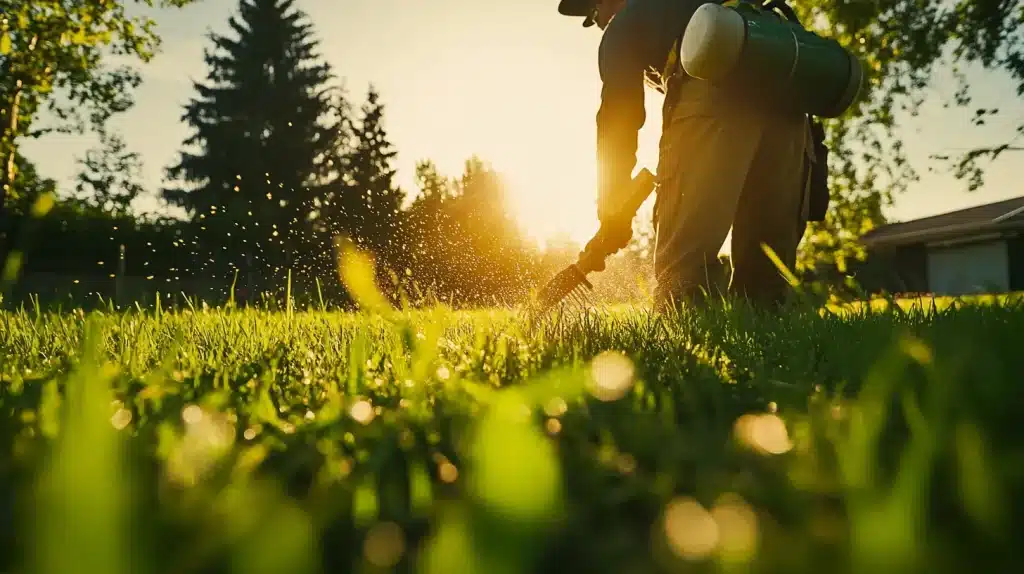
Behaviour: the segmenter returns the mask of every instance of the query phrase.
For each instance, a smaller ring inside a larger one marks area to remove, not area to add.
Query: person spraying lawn
[[[600,106],[596,115],[598,178],[597,204],[600,229],[575,264],[558,275],[540,292],[540,305],[550,307],[580,286],[589,286],[585,273],[604,270],[604,258],[625,247],[632,237],[632,219],[647,196],[655,189],[655,306],[660,309],[716,291],[727,291],[768,307],[785,301],[787,284],[765,246],[789,269],[795,265],[797,246],[809,221],[823,221],[828,204],[827,151],[818,117],[835,118],[850,108],[861,90],[862,72],[859,62],[840,45],[804,29],[789,6],[778,1],[734,0],[725,3],[702,0],[559,0],[558,11],[563,15],[584,18],[583,27],[596,26],[603,31],[597,59],[602,84]],[[643,170],[634,180],[638,132],[646,121],[644,86],[652,86],[664,95],[657,176]],[[726,278],[717,255],[732,228],[732,276]]]

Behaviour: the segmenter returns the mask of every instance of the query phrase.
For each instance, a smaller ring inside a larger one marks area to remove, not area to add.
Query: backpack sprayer
[[[603,223],[600,228],[579,255],[577,261],[560,272],[543,287],[538,294],[536,311],[543,314],[566,298],[584,300],[587,292],[593,290],[593,286],[587,278],[588,274],[603,268],[603,261],[619,249],[610,247],[608,236],[611,231],[607,224]],[[640,207],[653,191],[656,182],[655,176],[644,167],[633,179],[627,191],[625,199],[613,217],[614,222],[621,224],[632,221]]]
[[[728,0],[720,4],[714,2],[701,5],[692,16],[685,29],[680,46],[681,67],[689,76],[744,93],[757,94],[759,98],[772,106],[820,117],[835,118],[847,111],[857,99],[863,86],[863,69],[858,59],[834,39],[822,37],[802,26],[792,8],[782,0]]]

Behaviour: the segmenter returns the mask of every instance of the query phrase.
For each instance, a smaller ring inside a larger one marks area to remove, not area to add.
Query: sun
[[[562,131],[549,142],[537,142],[535,150],[517,162],[514,154],[508,153],[506,162],[495,162],[495,168],[502,172],[506,183],[508,208],[527,237],[543,246],[551,242],[562,243],[567,240],[583,245],[598,231],[595,147],[592,120],[583,127]],[[641,166],[652,170],[656,164],[656,154],[650,153],[650,134],[647,133],[647,150],[639,149],[637,171]],[[644,205],[637,217],[650,211],[651,205]]]
[[[414,69],[410,71],[420,84],[416,112],[403,119],[402,126],[420,149],[411,153],[446,160],[442,163],[458,170],[463,159],[476,154],[500,174],[506,188],[506,208],[515,219],[522,233],[541,247],[550,242],[570,240],[583,246],[598,229],[597,213],[596,116],[600,103],[601,83],[595,60],[600,35],[576,35],[569,37],[560,32],[543,41],[530,44],[489,41],[447,52],[446,58],[433,62],[430,69]],[[655,171],[661,120],[661,96],[648,89],[647,122],[639,135],[638,165]],[[463,78],[456,84],[437,82],[436,78]],[[544,24],[557,29],[557,23]]]
[[[501,175],[506,185],[508,208],[524,234],[542,247],[552,241],[560,243],[567,239],[583,246],[598,229],[597,210],[597,178],[595,117],[599,103],[600,83],[588,75],[575,76],[562,73],[558,78],[542,78],[541,83],[551,86],[573,82],[571,92],[580,101],[572,101],[572,96],[559,98],[545,92],[546,101],[536,101],[535,88],[523,87],[523,93],[508,92],[495,105],[510,109],[527,102],[523,115],[512,114],[492,121],[496,137],[489,142],[488,160]],[[637,171],[642,167],[656,170],[660,102],[656,96],[648,100],[649,119],[639,137]],[[534,68],[531,72],[535,77],[541,75]]]
[[[508,209],[525,236],[542,247],[553,241],[561,242],[568,240],[583,246],[598,229],[596,214],[596,187],[586,175],[593,167],[585,164],[579,165],[562,165],[552,169],[545,169],[543,165],[534,164],[508,173],[506,177]]]

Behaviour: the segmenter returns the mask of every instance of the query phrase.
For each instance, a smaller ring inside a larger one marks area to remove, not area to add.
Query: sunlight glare
[[[440,169],[451,176],[460,175],[464,160],[474,153],[493,166],[507,184],[507,208],[526,238],[544,248],[548,243],[566,238],[582,246],[597,232],[595,118],[600,102],[600,83],[595,58],[599,36],[578,39],[594,45],[577,60],[552,57],[547,45],[526,46],[485,43],[445,60],[443,64],[435,62],[429,76],[458,77],[472,69],[475,80],[461,90],[422,94],[424,100],[434,100],[437,104],[429,114],[426,107],[413,119],[417,132],[435,134],[441,131],[451,134],[440,141],[433,137],[428,148]],[[661,95],[649,90],[647,97],[648,120],[639,134],[638,166],[656,170],[660,120]]]

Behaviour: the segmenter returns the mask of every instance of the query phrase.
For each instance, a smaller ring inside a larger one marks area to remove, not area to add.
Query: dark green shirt
[[[629,182],[636,162],[638,132],[646,122],[644,85],[652,85],[666,96],[665,107],[669,107],[678,81],[685,81],[685,73],[671,82],[661,76],[675,41],[681,37],[693,13],[709,0],[627,0],[626,4],[605,29],[600,45],[598,59],[602,83],[601,102],[597,117],[597,149],[599,193],[599,203],[618,192]]]

